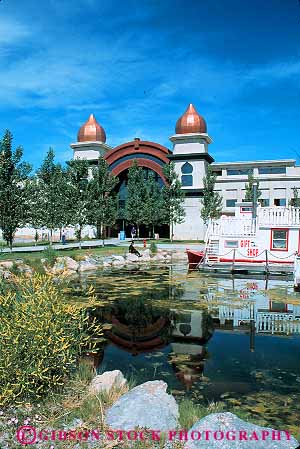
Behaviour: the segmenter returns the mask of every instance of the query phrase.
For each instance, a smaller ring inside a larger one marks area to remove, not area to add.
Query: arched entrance
[[[164,165],[169,163],[168,155],[172,153],[164,146],[153,142],[143,141],[136,139],[135,140],[121,145],[107,152],[104,157],[109,165],[111,170],[114,175],[118,176],[119,182],[117,186],[117,190],[119,194],[120,209],[124,211],[127,197],[127,187],[128,171],[135,160],[139,166],[143,168],[145,179],[147,179],[151,172],[161,188],[165,181],[163,173],[163,169]],[[120,230],[124,230],[127,237],[130,237],[131,224],[126,222],[125,217],[121,215],[116,227],[111,230],[111,236],[116,236]],[[162,225],[156,231],[163,237],[169,237],[169,225]],[[140,226],[140,237],[148,237],[150,233],[150,229],[145,226]]]

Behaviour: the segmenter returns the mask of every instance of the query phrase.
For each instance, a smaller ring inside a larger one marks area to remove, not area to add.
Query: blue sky
[[[209,150],[216,161],[286,158],[296,158],[300,150],[299,134],[300,122],[300,0],[40,0],[1,0],[0,5],[0,136],[7,127],[14,133],[14,145],[23,145],[25,158],[37,168],[50,145],[55,149],[58,160],[64,161],[71,158],[72,154],[69,144],[75,141],[78,129],[92,111],[106,131],[108,145],[115,146],[137,137],[158,142],[172,148],[168,138],[173,134],[176,121],[191,101],[207,121],[208,131],[213,140]]]

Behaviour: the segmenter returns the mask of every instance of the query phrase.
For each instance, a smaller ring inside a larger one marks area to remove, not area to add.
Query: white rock
[[[126,255],[126,257],[127,261],[132,262],[138,262],[140,258],[137,255],[129,253],[129,254]]]
[[[19,264],[17,266],[18,271],[22,273],[32,274],[33,273],[33,269],[28,265],[23,263]]]
[[[113,429],[119,429],[130,430],[136,427],[152,429],[158,429],[162,431],[176,428],[178,424],[179,413],[177,404],[173,396],[167,394],[167,384],[162,381],[149,381],[134,388],[119,398],[106,412],[106,424]]]
[[[93,378],[89,387],[89,390],[93,393],[98,393],[102,391],[108,392],[110,391],[112,387],[121,387],[127,384],[127,381],[120,370],[116,370],[112,371],[108,371],[102,374],[103,375],[98,375]]]
[[[96,270],[98,269],[98,265],[92,263],[86,260],[85,261],[81,261],[79,264],[78,271],[80,272]]]
[[[113,255],[112,257],[113,261],[118,261],[124,263],[125,263],[125,258],[122,256],[117,255]]]
[[[150,257],[151,255],[150,249],[145,249],[147,250],[142,251],[141,254],[143,257]]]
[[[1,262],[0,263],[0,268],[3,267],[1,268],[11,269],[13,268],[14,262],[12,261],[3,261]]]
[[[79,267],[79,263],[70,257],[68,256],[64,256],[66,257],[57,257],[56,262],[56,263],[61,264],[63,264],[66,269],[69,270],[77,271],[78,267]]]
[[[165,259],[165,257],[160,253],[156,254],[152,259],[152,260],[157,261],[164,261]]]
[[[9,271],[5,271],[7,270],[0,269],[0,278],[9,279],[12,275],[13,274]]]

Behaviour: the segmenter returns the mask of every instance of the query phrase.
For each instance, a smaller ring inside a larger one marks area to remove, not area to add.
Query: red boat
[[[188,249],[186,249],[186,252],[188,256],[188,260],[189,268],[195,268],[199,265],[198,264],[202,262],[204,257],[204,252],[202,251],[196,251]]]

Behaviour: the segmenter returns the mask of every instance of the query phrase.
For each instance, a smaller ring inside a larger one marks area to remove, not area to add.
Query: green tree
[[[109,171],[109,167],[107,163],[103,158],[99,158],[97,166],[92,168],[92,178],[88,185],[89,197],[89,211],[88,209],[89,224],[96,226],[98,236],[103,239],[103,246],[104,244],[105,230],[107,226],[113,226],[117,220],[118,212],[118,197],[115,191],[115,188],[119,180]]]
[[[68,183],[65,169],[63,169],[61,165],[55,162],[55,157],[54,150],[50,148],[41,166],[37,172],[37,178],[34,185],[35,191],[33,194],[32,205],[33,208],[31,221],[34,227],[45,227],[50,229],[50,244],[52,244],[53,238],[53,231],[56,229],[61,229],[68,224],[70,206],[67,193],[68,189]]]
[[[253,174],[248,174],[248,183],[245,184],[245,201],[252,202],[254,198],[253,185],[255,182],[257,185],[257,201],[260,196],[261,196],[262,192],[259,189],[259,181],[254,178]]]
[[[134,161],[132,166],[129,169],[128,175],[127,192],[127,198],[125,208],[125,217],[131,224],[135,224],[137,227],[137,236],[139,239],[139,229],[141,224],[146,222],[146,198],[147,194],[146,189],[146,185],[144,177],[143,169],[137,165],[137,161]]]
[[[166,182],[162,190],[163,195],[164,213],[164,222],[170,225],[171,229],[171,241],[173,241],[174,229],[174,224],[178,224],[183,223],[185,215],[185,211],[183,206],[184,200],[184,193],[182,189],[182,185],[176,172],[175,169],[174,163],[164,165],[163,172]]]
[[[203,186],[204,184],[203,192],[202,207],[200,215],[206,225],[210,219],[217,219],[221,216],[222,206],[222,197],[219,193],[214,190],[215,188],[216,176],[213,172],[210,164],[207,168],[207,172],[205,177],[203,179]]]
[[[29,191],[29,175],[32,167],[26,162],[22,162],[23,151],[20,146],[13,152],[12,145],[13,136],[8,129],[4,135],[3,139],[0,144],[0,225],[3,234],[3,238],[11,249],[17,228],[23,225],[27,224],[29,208],[28,209]]]
[[[300,200],[299,195],[298,188],[294,186],[292,189],[293,193],[293,198],[289,201],[289,205],[295,207],[300,207]]]
[[[82,233],[83,227],[89,224],[89,210],[90,204],[88,184],[89,184],[88,176],[89,164],[87,160],[81,159],[76,159],[68,162],[67,178],[68,180],[67,194],[69,206],[68,223],[76,227],[76,236],[79,242],[79,246],[81,249]]]
[[[152,238],[155,234],[155,226],[161,225],[164,221],[164,198],[162,190],[152,174],[151,173],[146,182],[146,188],[145,211],[145,224],[146,224],[152,227]]]

